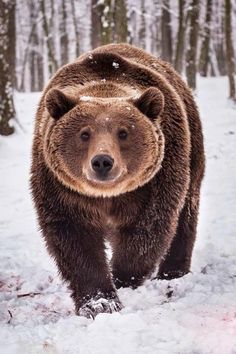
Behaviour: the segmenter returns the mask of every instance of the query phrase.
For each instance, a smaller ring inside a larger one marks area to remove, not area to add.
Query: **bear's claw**
[[[94,319],[98,314],[103,313],[111,313],[120,311],[123,307],[123,305],[122,304],[118,298],[112,299],[108,299],[101,297],[93,299],[95,298],[89,300],[84,304],[80,307],[77,313],[79,316],[83,316],[85,317]]]

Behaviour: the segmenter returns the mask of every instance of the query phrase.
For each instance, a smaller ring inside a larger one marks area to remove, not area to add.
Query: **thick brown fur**
[[[31,186],[40,225],[50,254],[54,257],[63,278],[69,282],[77,313],[93,317],[99,312],[110,312],[119,310],[122,306],[116,294],[116,286],[139,286],[159,264],[158,277],[168,279],[181,276],[189,272],[196,232],[201,182],[204,174],[204,152],[202,131],[198,111],[190,90],[170,65],[138,48],[125,44],[111,44],[97,49],[82,56],[76,61],[61,68],[53,77],[44,91],[37,113],[34,136],[31,175]],[[91,170],[91,158],[101,150],[115,160],[110,180],[102,184],[93,177]],[[113,251],[111,271],[105,255],[105,239],[110,241]],[[93,140],[86,142],[80,141],[85,125],[93,135]],[[116,134],[119,129],[128,130],[127,141],[119,141]]]

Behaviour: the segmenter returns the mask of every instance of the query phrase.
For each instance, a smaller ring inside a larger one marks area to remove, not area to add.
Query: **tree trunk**
[[[102,8],[100,2],[99,4],[99,0],[92,0],[91,9],[91,22],[92,20],[91,27],[91,39],[92,49],[96,48],[96,47],[100,46],[101,42],[101,24]]]
[[[66,1],[64,0],[62,0],[62,7],[61,11],[62,11],[61,17],[60,28],[61,35],[60,39],[61,57],[61,64],[63,65],[67,63],[68,63],[69,39],[68,40],[67,25],[67,16]]]
[[[30,91],[34,92],[41,91],[43,87],[44,81],[42,66],[43,64],[42,56],[40,52],[39,43],[40,43],[39,39],[37,21],[38,23],[38,6],[35,6],[35,2],[31,1],[29,4],[30,18],[31,31],[29,36],[27,48],[29,51],[29,53],[26,53],[26,61],[29,56],[30,79]]]
[[[16,5],[15,1],[11,1],[12,5],[9,9],[9,21],[8,32],[8,36],[10,43],[8,47],[8,54],[10,70],[11,79],[12,87],[16,87],[17,86],[16,79],[15,71],[16,63]]]
[[[198,34],[199,22],[198,24],[199,18],[199,0],[192,0],[189,9],[190,28],[189,31],[189,40],[188,49],[186,55],[186,72],[188,85],[194,90],[196,89],[196,64],[197,48]]]
[[[216,29],[215,33],[216,39],[214,44],[213,45],[215,51],[218,68],[219,74],[223,76],[227,74],[226,65],[226,61],[225,44],[224,46],[225,39],[224,32],[225,23],[224,4],[225,3],[220,0],[215,0],[214,5],[217,10],[217,15],[215,21],[216,19]]]
[[[177,71],[181,74],[183,69],[183,62],[184,50],[185,38],[186,26],[184,23],[184,12],[186,0],[179,0],[179,13],[178,26],[177,41],[176,50],[175,61],[174,66]]]
[[[145,16],[146,14],[145,9],[145,5],[144,0],[142,0],[141,3],[141,22],[139,32],[139,46],[144,49],[146,49],[146,20]]]
[[[234,58],[234,51],[232,37],[232,28],[231,17],[232,7],[231,0],[225,0],[225,34],[226,50],[226,54],[227,70],[229,81],[229,98],[235,101],[236,101],[236,95],[235,80],[234,75],[235,71]]]
[[[207,0],[207,5],[205,23],[204,33],[204,37],[202,43],[200,56],[199,65],[199,71],[201,76],[206,77],[208,73],[208,69],[210,62],[210,58],[209,53],[210,47],[211,27],[212,7],[212,0]]]
[[[113,16],[112,5],[112,1],[110,0],[104,0],[102,6],[101,26],[101,44],[103,45],[108,44],[112,42],[112,29],[113,25],[112,20]]]
[[[11,39],[9,36],[11,33],[12,18],[11,17],[15,18],[15,14],[13,17],[13,9],[15,9],[15,0],[7,0],[9,1],[0,0],[0,79],[0,135],[9,135],[13,133],[14,129],[9,123],[11,119],[15,118],[15,111],[13,99],[12,80],[11,70],[13,70],[12,66],[15,61],[14,58],[9,57],[9,52],[12,56],[14,52],[10,50],[9,46],[11,46]],[[13,26],[15,27],[15,23]]]
[[[163,59],[168,61],[168,62],[172,63],[172,37],[171,24],[171,20],[170,7],[169,0],[163,0],[162,9],[161,25],[162,39],[161,46],[162,44],[162,55],[161,55]]]
[[[114,42],[118,43],[127,41],[128,32],[127,19],[127,12],[125,0],[115,0],[114,13],[114,32],[113,39],[114,37]]]
[[[79,37],[79,33],[77,21],[76,14],[76,9],[74,0],[71,0],[72,16],[74,28],[75,33],[76,49],[76,57],[79,57],[80,53],[80,48],[79,41],[80,43]]]
[[[50,76],[57,70],[58,66],[57,60],[56,60],[55,56],[55,52],[53,44],[53,42],[51,34],[49,30],[49,25],[48,20],[46,15],[45,0],[40,0],[40,5],[43,18],[43,29],[45,34],[46,40],[47,49],[48,53],[48,69]]]
[[[114,42],[117,43],[122,42],[126,42],[128,37],[127,14],[126,5],[125,0],[104,0],[103,2],[96,0],[92,0],[91,14],[92,20],[92,32],[91,36],[92,48],[96,48],[100,45],[103,45]]]

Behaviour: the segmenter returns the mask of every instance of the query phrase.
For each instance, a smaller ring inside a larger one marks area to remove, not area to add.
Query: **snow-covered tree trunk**
[[[186,72],[188,85],[194,90],[196,89],[196,77],[197,67],[196,63],[197,53],[198,31],[199,25],[199,12],[200,4],[199,0],[192,0],[189,7],[189,17],[190,23],[189,36],[189,40],[188,47],[186,55]]]
[[[184,13],[185,8],[186,0],[179,0],[178,3],[179,10],[178,27],[177,40],[175,56],[175,60],[174,65],[176,70],[180,73],[182,73],[183,67],[183,60],[184,52],[185,38],[186,26],[185,11]]]
[[[72,17],[73,21],[75,36],[75,42],[76,48],[75,53],[76,51],[76,56],[77,58],[80,54],[80,48],[79,41],[80,43],[79,37],[78,22],[77,24],[76,9],[75,0],[71,0]]]
[[[199,63],[199,71],[200,75],[206,77],[208,73],[209,63],[210,65],[210,59],[209,55],[210,49],[211,28],[212,7],[212,0],[207,0],[206,9],[206,15],[204,25],[204,37],[202,43],[200,56]]]
[[[114,13],[114,17],[113,15],[114,21],[114,33],[113,38],[114,42],[118,43],[121,42],[126,42],[127,40],[128,35],[127,18],[127,13],[126,4],[125,0],[115,0]]]
[[[143,0],[141,0],[141,17],[139,33],[139,41],[138,46],[144,49],[146,49],[146,16],[145,5],[145,1]]]
[[[16,2],[12,0],[12,6],[9,6],[9,18],[8,33],[8,37],[10,40],[10,45],[8,45],[8,59],[10,68],[11,82],[13,87],[17,86],[15,73],[16,59],[16,14],[15,16],[16,8]]]
[[[112,28],[114,24],[112,20],[113,20],[113,17],[112,0],[104,0],[102,5],[101,26],[101,44],[104,45],[112,42]]]
[[[9,135],[14,132],[14,128],[9,124],[10,120],[15,117],[15,111],[13,99],[12,79],[15,75],[11,73],[11,70],[15,71],[12,66],[14,62],[14,58],[9,57],[9,54],[15,53],[15,50],[11,50],[10,46],[15,44],[13,38],[13,43],[11,40],[12,28],[9,28],[13,21],[11,17],[15,18],[15,14],[13,13],[13,9],[15,9],[15,0],[7,0],[9,1],[0,0],[0,135]]]
[[[67,16],[66,0],[62,0],[61,12],[60,31],[60,39],[61,57],[61,64],[63,65],[67,63],[68,63],[69,58],[68,54],[69,50],[69,40],[67,30],[67,20],[68,14]]]
[[[163,59],[168,61],[168,62],[172,63],[172,51],[173,53],[172,44],[172,36],[171,23],[170,4],[169,0],[163,0],[162,9],[161,25],[162,39],[161,43],[162,53],[161,55]]]
[[[40,5],[43,21],[43,28],[46,39],[47,50],[48,56],[48,71],[50,76],[56,71],[58,67],[58,63],[56,59],[55,53],[55,49],[53,41],[53,37],[51,32],[50,29],[51,25],[50,27],[49,21],[47,17],[46,3],[45,0],[40,0]]]
[[[236,101],[236,91],[234,73],[235,75],[234,52],[232,36],[232,24],[231,17],[232,7],[231,0],[225,0],[225,34],[226,52],[227,70],[229,81],[229,98],[235,101]]]
[[[40,51],[40,42],[37,23],[38,21],[38,13],[39,7],[34,4],[36,3],[32,0],[29,3],[30,21],[30,25],[31,29],[28,41],[28,45],[26,49],[29,53],[26,53],[27,56],[25,61],[29,60],[30,78],[30,91],[34,92],[42,90],[44,81],[43,70],[43,60],[42,55]]]
[[[92,48],[95,48],[99,46],[101,42],[101,5],[97,2],[100,2],[97,0],[92,0],[91,7],[91,40]]]

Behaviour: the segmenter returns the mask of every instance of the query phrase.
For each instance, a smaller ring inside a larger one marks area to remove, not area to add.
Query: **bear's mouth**
[[[110,187],[114,184],[114,185],[118,183],[119,183],[126,173],[125,169],[124,169],[117,171],[117,173],[113,173],[104,175],[98,175],[92,171],[84,172],[84,176],[87,181],[95,187],[99,185],[100,186],[107,187],[105,186]]]

